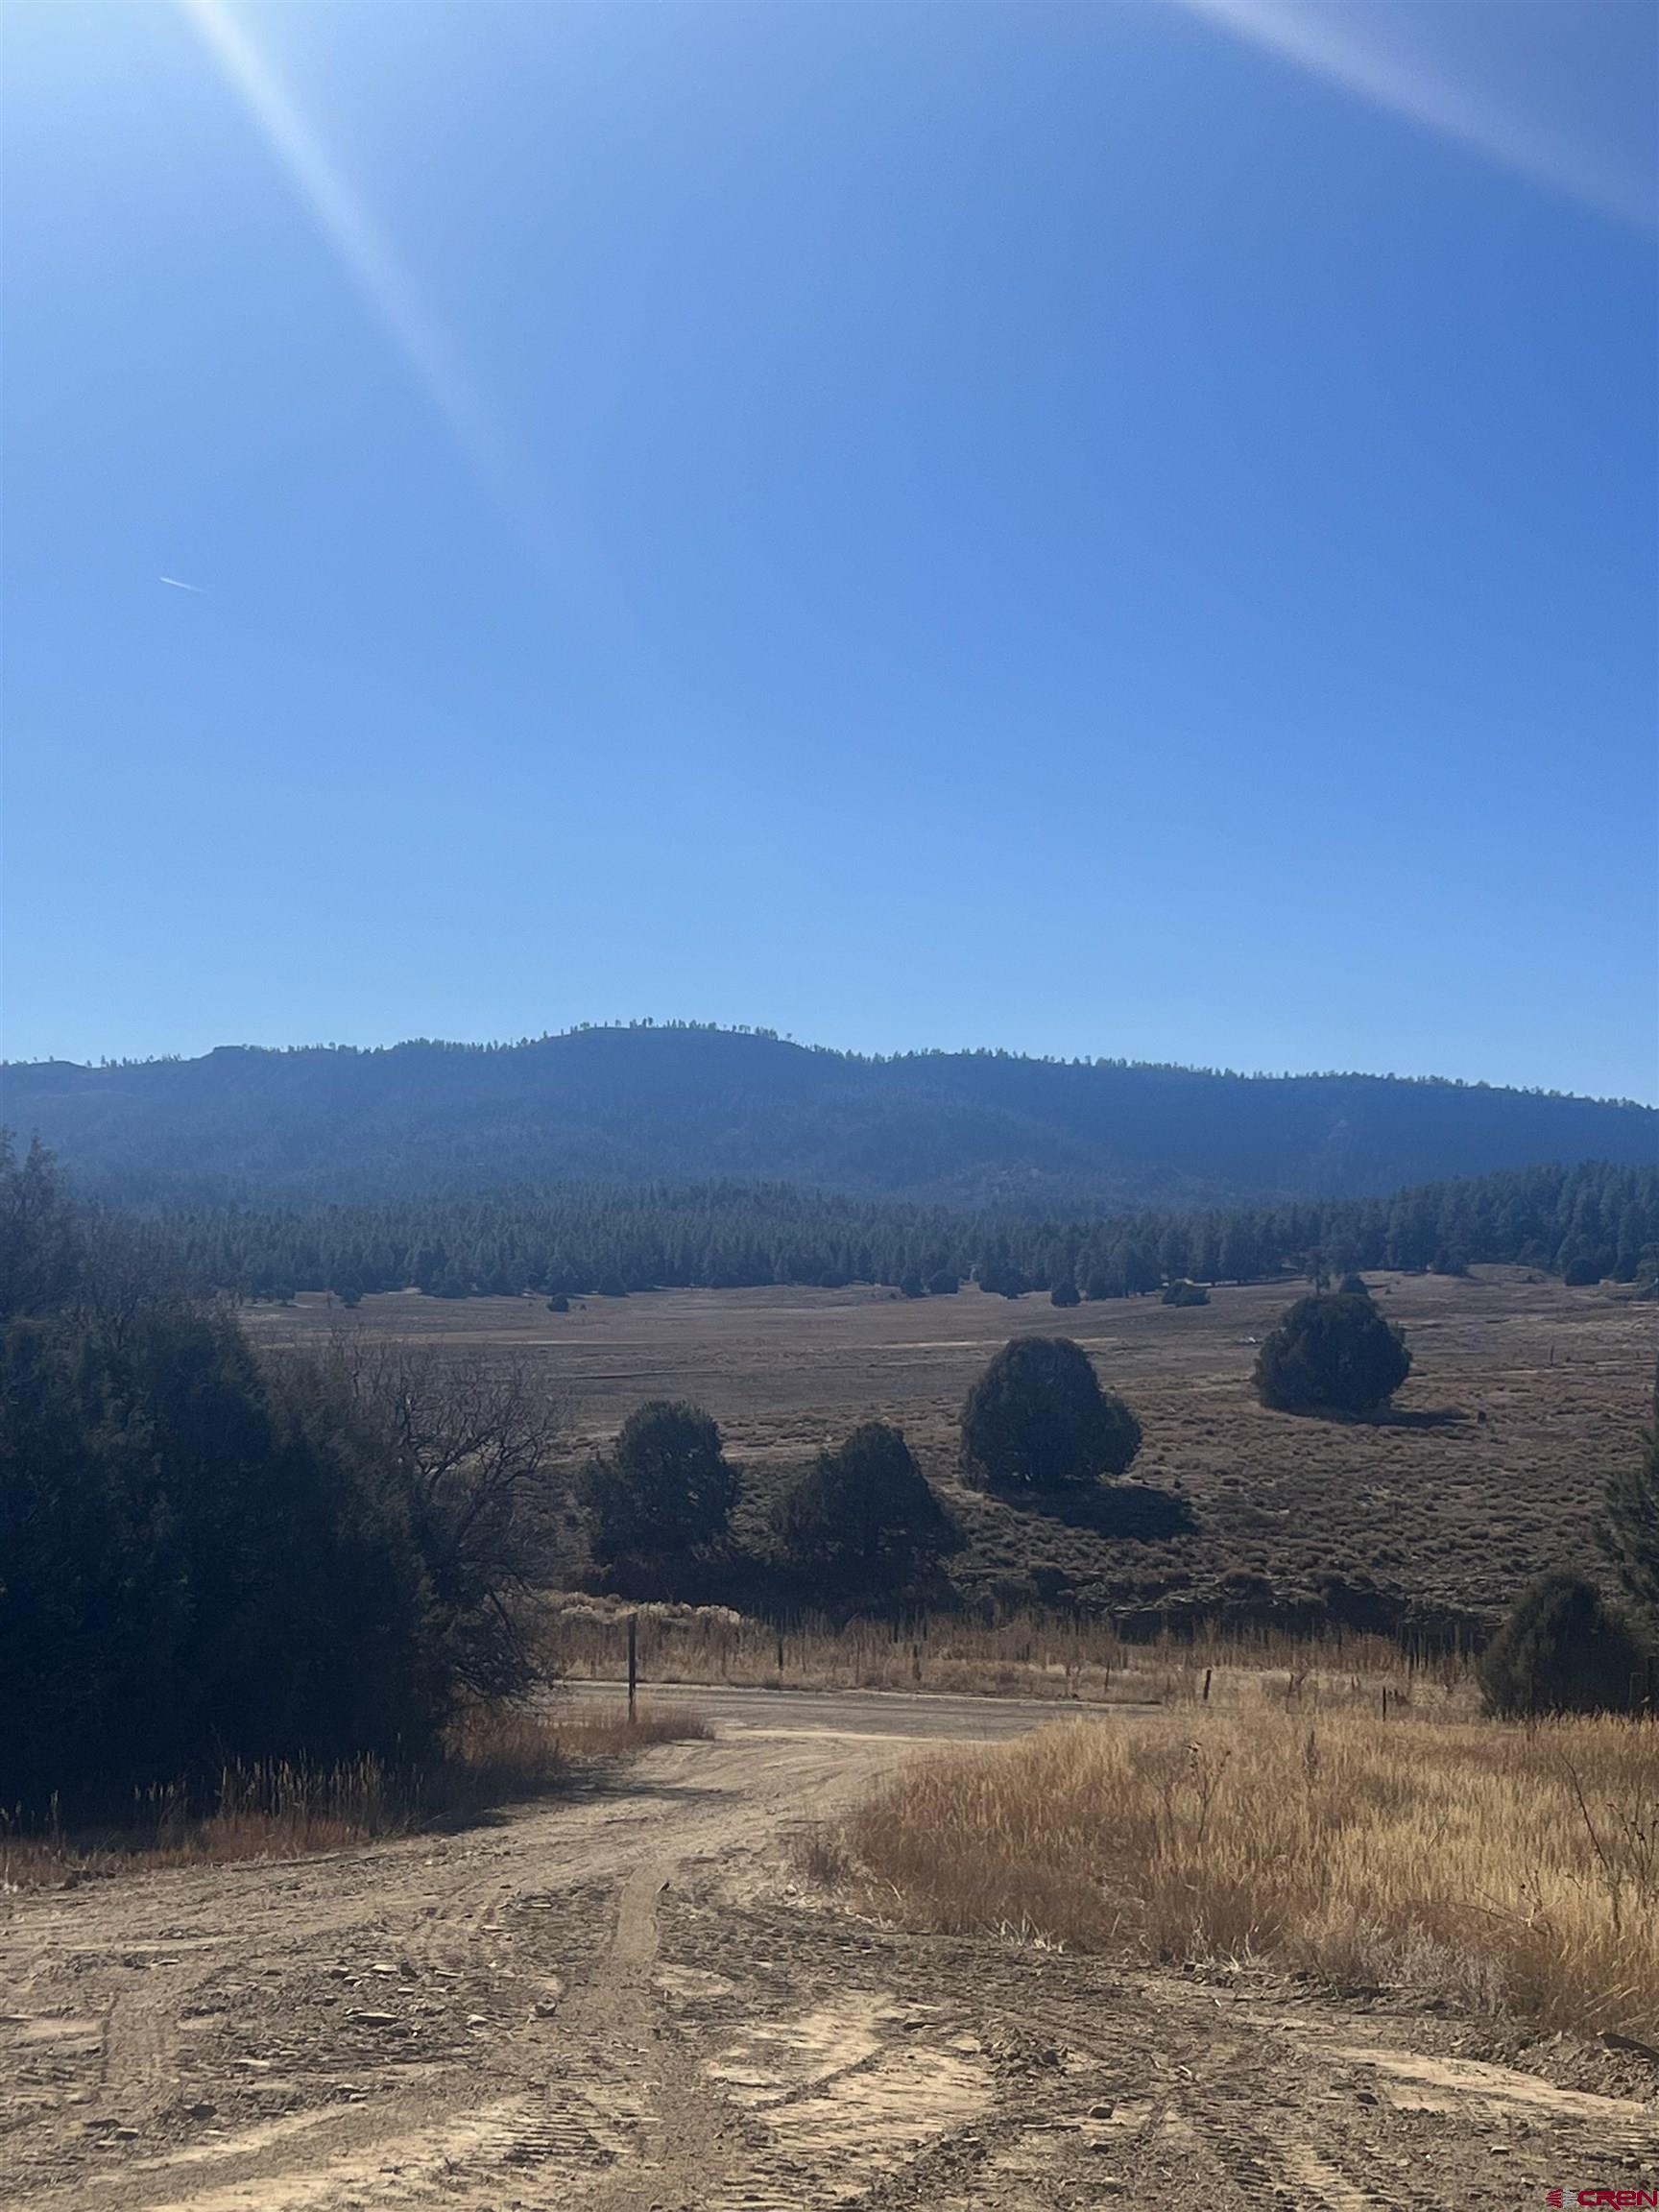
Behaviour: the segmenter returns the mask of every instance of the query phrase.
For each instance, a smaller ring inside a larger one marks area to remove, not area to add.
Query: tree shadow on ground
[[[1298,1420],[1366,1429],[1392,1429],[1413,1431],[1431,1431],[1469,1424],[1471,1416],[1459,1407],[1407,1409],[1384,1407],[1367,1411],[1310,1406],[1306,1407],[1280,1407],[1272,1409]]]
[[[989,1493],[1000,1502],[1023,1513],[1036,1514],[1100,1536],[1124,1541],[1155,1543],[1193,1532],[1197,1524],[1187,1499],[1142,1482],[1097,1483],[1081,1484],[1072,1489],[1038,1492],[998,1487]]]
[[[1374,1427],[1427,1431],[1469,1424],[1470,1416],[1460,1408],[1453,1407],[1407,1409],[1385,1408],[1366,1418],[1363,1425]]]

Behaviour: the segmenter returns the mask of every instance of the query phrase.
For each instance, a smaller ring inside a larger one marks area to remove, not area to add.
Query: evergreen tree
[[[1063,1260],[1089,1299],[1150,1290],[1168,1280],[1216,1281],[1225,1238],[1232,1266],[1342,1273],[1404,1263],[1511,1262],[1550,1271],[1602,1272],[1579,1242],[1584,1223],[1595,1227],[1608,1257],[1645,1285],[1659,1279],[1659,1171],[1589,1163],[1570,1168],[1547,1166],[1420,1189],[1392,1201],[1306,1202],[1250,1209],[1242,1231],[1229,1235],[1230,1214],[1153,1213],[1057,1221],[1002,1211],[979,1214],[856,1199],[775,1186],[625,1189],[575,1184],[462,1198],[432,1195],[381,1204],[161,1212],[146,1226],[147,1266],[175,1268],[195,1289],[266,1298],[358,1284],[365,1295],[417,1286],[431,1294],[590,1295],[601,1282],[632,1291],[657,1284],[731,1287],[799,1282],[823,1285],[976,1276],[985,1287],[1012,1295],[1055,1283]]]
[[[1261,1348],[1254,1372],[1255,1386],[1262,1404],[1285,1412],[1338,1411],[1363,1415],[1383,1407],[1410,1371],[1411,1357],[1401,1332],[1385,1320],[1368,1296],[1316,1294],[1297,1301]]]
[[[591,1546],[595,1559],[606,1566],[680,1558],[717,1544],[725,1537],[737,1493],[737,1478],[723,1454],[719,1430],[707,1412],[685,1402],[653,1401],[640,1406],[626,1419],[610,1453],[594,1456],[585,1472],[581,1488],[591,1521]]]
[[[327,1370],[296,1358],[265,1367],[229,1315],[200,1311],[143,1279],[143,1252],[83,1231],[43,1160],[0,1163],[4,1295],[26,1304],[0,1317],[0,1804],[38,1808],[53,1794],[79,1815],[124,1808],[134,1786],[181,1778],[205,1785],[228,1763],[283,1760],[326,1763],[369,1751],[416,1756],[430,1743],[457,1688],[436,1624],[410,1498],[391,1437],[365,1422]]]
[[[1087,1354],[1073,1340],[1032,1335],[1016,1338],[996,1355],[968,1396],[961,1418],[964,1466],[984,1482],[1038,1490],[1059,1488],[1126,1472],[1140,1447],[1142,1435],[1138,1419],[1118,1396],[1103,1389]]]
[[[1254,1220],[1248,1215],[1235,1215],[1228,1219],[1222,1231],[1217,1263],[1221,1279],[1242,1284],[1263,1271],[1261,1244]]]
[[[1522,1718],[1555,1712],[1625,1711],[1640,1695],[1646,1654],[1624,1622],[1607,1607],[1597,1588],[1580,1575],[1559,1572],[1544,1576],[1522,1593],[1481,1660],[1481,1680],[1487,1710],[1503,1718]]]
[[[781,1502],[773,1526],[789,1566],[831,1598],[882,1603],[923,1580],[956,1541],[955,1531],[925,1479],[900,1429],[876,1421],[859,1427],[836,1449],[824,1452]]]

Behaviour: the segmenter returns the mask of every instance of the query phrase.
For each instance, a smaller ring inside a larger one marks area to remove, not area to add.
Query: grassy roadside
[[[1479,1702],[1474,1658],[1452,1650],[1419,1658],[1389,1637],[1355,1633],[1299,1636],[1265,1628],[1127,1642],[1104,1620],[1022,1611],[995,1623],[942,1613],[908,1623],[804,1621],[781,1630],[764,1620],[717,1606],[642,1603],[587,1597],[550,1599],[537,1626],[539,1650],[550,1673],[566,1680],[617,1680],[626,1671],[628,1618],[636,1618],[641,1680],[657,1685],[857,1689],[1015,1695],[1079,1704],[1228,1705],[1268,1695],[1304,1712],[1362,1706],[1416,1709],[1474,1714]]]
[[[9,1829],[0,1820],[0,1895],[126,1872],[246,1861],[301,1858],[475,1816],[492,1806],[565,1788],[600,1763],[666,1743],[706,1739],[711,1729],[690,1706],[661,1703],[642,1708],[637,1719],[559,1710],[480,1710],[452,1727],[442,1759],[427,1767],[400,1770],[370,1757],[322,1770],[285,1763],[228,1769],[220,1778],[212,1811],[192,1812],[188,1791],[174,1786],[144,1793],[121,1827],[97,1830]]]
[[[876,1791],[838,1833],[816,1845],[820,1870],[857,1887],[877,1911],[913,1926],[962,1934],[993,1934],[1211,1966],[1267,1960],[1345,1990],[1389,1988],[1579,2032],[1659,2038],[1659,1727],[1614,1718],[1564,1719],[1527,1728],[1356,1710],[1309,1716],[1258,1700],[1228,1711],[1158,1717],[1131,1730],[1067,1721],[1009,1744],[920,1760]]]

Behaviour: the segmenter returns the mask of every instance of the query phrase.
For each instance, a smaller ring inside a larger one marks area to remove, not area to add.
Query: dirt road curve
[[[1451,2025],[1295,2001],[1287,1991],[1142,1975],[1020,1946],[923,1938],[883,1930],[799,1888],[791,1839],[920,1740],[1013,1733],[1043,1712],[966,1699],[698,1693],[719,1740],[652,1752],[608,1789],[474,1829],[297,1863],[168,1873],[0,1902],[0,2206],[99,2212],[388,2212],[428,2204],[469,2212],[813,2212],[842,2204],[932,2212],[1057,2212],[1121,2201],[1235,2206],[1541,2206],[1551,2186],[1626,2185],[1659,2173],[1659,2129],[1651,2104],[1563,2090],[1453,2051]]]

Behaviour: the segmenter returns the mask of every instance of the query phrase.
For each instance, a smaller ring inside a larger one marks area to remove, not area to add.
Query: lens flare
[[[300,111],[275,69],[225,0],[180,0],[182,6],[391,342],[483,482],[508,507],[518,507],[511,460],[463,362],[401,266],[390,242]]]
[[[1371,102],[1464,146],[1518,175],[1561,193],[1615,220],[1648,229],[1659,227],[1659,203],[1650,179],[1637,177],[1595,146],[1540,117],[1521,115],[1481,89],[1455,80],[1423,52],[1387,51],[1368,31],[1362,10],[1334,0],[1172,0],[1241,38],[1273,52]],[[1408,10],[1394,12],[1389,23],[1409,25],[1420,36],[1422,19]]]

